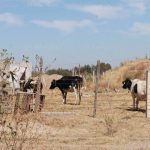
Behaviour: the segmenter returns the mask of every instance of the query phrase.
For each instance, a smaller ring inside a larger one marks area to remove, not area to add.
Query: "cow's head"
[[[127,78],[127,79],[122,82],[123,85],[122,86],[123,89],[129,89],[130,90],[132,83],[132,81],[131,80]]]
[[[56,80],[53,80],[51,83],[49,90],[50,89],[54,89],[56,86]]]
[[[29,90],[33,89],[34,87],[34,83],[33,85],[34,81],[34,80],[30,78],[26,81],[28,82],[23,83],[23,91],[27,91],[26,92]],[[32,82],[33,82],[33,83],[32,84]]]
[[[37,84],[37,81],[32,79],[28,79],[30,80],[30,84],[34,85]]]

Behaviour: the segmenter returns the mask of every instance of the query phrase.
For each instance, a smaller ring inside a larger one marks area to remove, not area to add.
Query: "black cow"
[[[83,85],[83,78],[78,76],[66,76],[62,77],[62,78],[58,80],[54,80],[51,82],[50,89],[54,89],[54,88],[58,87],[62,93],[63,99],[63,103],[66,104],[67,91],[68,92],[75,92],[76,98],[76,105],[77,103],[77,92],[79,95],[79,103],[80,105],[81,95],[80,90]]]
[[[36,93],[37,91],[37,81],[32,79],[30,79],[24,84],[23,89],[23,91],[26,92],[31,92]],[[40,93],[42,93],[43,86],[42,82],[41,84],[40,87],[41,85],[40,90],[41,90]]]

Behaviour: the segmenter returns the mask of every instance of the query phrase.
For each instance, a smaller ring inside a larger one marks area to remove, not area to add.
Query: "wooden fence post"
[[[78,73],[80,77],[81,74],[80,67],[80,63],[79,66]]]
[[[147,71],[146,76],[146,95],[147,93],[146,102],[146,118],[150,118],[150,71]]]
[[[93,83],[95,83],[95,70],[93,70],[92,79],[93,77]]]
[[[76,75],[75,74],[75,71],[73,67],[72,72],[72,76]]]
[[[100,71],[100,62],[98,59],[97,63],[96,76],[95,89],[95,93],[94,104],[93,108],[94,106],[93,111],[93,117],[97,116],[96,115],[97,101],[97,96],[99,83]]]
[[[20,94],[18,93],[17,92],[16,97],[14,109],[14,114],[15,116],[18,112],[19,106]]]
[[[42,73],[43,61],[42,57],[39,57],[39,72],[37,84],[37,89],[35,103],[35,112],[38,112],[39,110],[40,101],[41,91],[41,81]]]

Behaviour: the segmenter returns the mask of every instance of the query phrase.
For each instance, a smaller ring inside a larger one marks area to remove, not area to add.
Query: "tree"
[[[87,64],[85,65],[80,67],[80,68],[76,66],[74,68],[75,72],[79,73],[78,72],[79,68],[80,69],[80,73],[82,74],[86,74],[84,73],[88,74],[92,74],[94,69],[95,71],[96,69],[96,65],[91,65]],[[60,68],[58,69],[51,69],[46,72],[46,73],[50,75],[53,74],[59,74],[64,76],[67,75],[72,75],[72,71],[68,69],[64,69]],[[110,69],[111,69],[111,65],[108,63],[103,63],[103,62],[100,64],[100,68],[101,72],[99,73],[102,73]]]
[[[46,73],[50,75],[53,74],[59,74],[65,76],[71,75],[72,73],[70,70],[66,69],[58,68],[60,69],[52,69],[47,71]]]

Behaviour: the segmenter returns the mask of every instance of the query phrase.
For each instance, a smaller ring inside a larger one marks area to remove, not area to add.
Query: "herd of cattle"
[[[26,62],[25,64],[24,62],[21,64],[10,64],[9,68],[7,69],[1,69],[0,72],[0,94],[5,94],[5,95],[9,94],[8,92],[8,88],[6,87],[9,87],[13,93],[14,94],[19,91],[25,92],[36,93],[37,91],[37,89],[38,81],[32,77],[32,66],[28,63]],[[58,80],[53,80],[51,84],[50,89],[55,89],[53,88],[58,87],[62,93],[63,99],[63,103],[66,104],[67,92],[75,92],[76,98],[76,103],[81,103],[79,102],[81,101],[77,102],[78,96],[79,94],[79,99],[81,99],[81,93],[80,93],[83,87],[83,78],[78,76],[65,76]],[[42,93],[43,85],[42,81],[41,83],[40,81],[40,93]]]
[[[22,67],[16,68],[16,66],[15,65],[15,70],[12,65],[11,70],[10,70],[7,72],[0,71],[0,90],[1,94],[3,91],[6,95],[7,93],[8,92],[4,90],[8,83],[14,90],[15,91],[20,90],[24,92],[31,92],[36,93],[37,89],[37,81],[32,79],[31,76],[31,68],[29,69],[30,68],[26,66],[21,68]],[[82,92],[82,90],[84,87],[84,81],[82,77],[78,76],[65,76],[57,80],[53,80],[50,85],[49,89],[55,89],[56,87],[61,91],[63,98],[63,104],[66,104],[67,92],[74,92],[76,97],[76,103],[80,104]],[[125,79],[122,83],[122,88],[124,89],[128,89],[131,93],[131,95],[133,99],[133,109],[138,109],[138,105],[140,100],[146,100],[146,81],[137,79],[132,79],[134,80],[129,79]],[[43,84],[41,83],[40,87],[41,91],[39,92],[42,92]],[[13,67],[13,71],[12,69]],[[17,71],[18,69],[18,73]]]
[[[58,80],[54,80],[51,82],[50,89],[54,89],[54,88],[58,87],[62,93],[63,99],[63,103],[66,104],[66,100],[67,92],[73,92],[74,90],[76,97],[76,101],[77,99],[77,94],[78,92],[82,93],[81,91],[84,85],[83,78],[78,76],[65,76]],[[131,94],[133,101],[133,108],[134,110],[138,110],[138,105],[140,100],[146,100],[146,82],[145,80],[135,79],[132,80],[127,78],[122,83],[122,88],[124,89],[128,89],[131,93]]]
[[[77,99],[77,94],[78,92],[82,93],[82,89],[84,85],[84,82],[82,77],[76,76],[65,76],[58,80],[54,80],[51,82],[50,89],[54,89],[54,88],[58,87],[62,93],[63,99],[63,103],[66,104],[66,100],[67,92],[73,92],[74,90],[76,97],[76,101]],[[131,93],[131,94],[133,101],[133,108],[134,110],[138,110],[138,105],[140,100],[146,100],[146,82],[145,80],[135,79],[132,80],[127,78],[122,83],[122,88],[124,89],[128,89]]]

